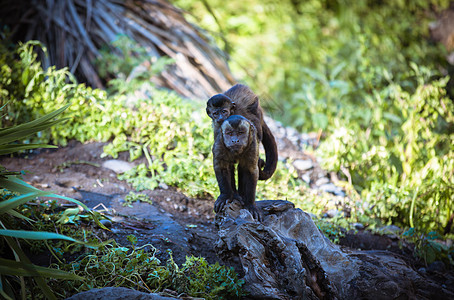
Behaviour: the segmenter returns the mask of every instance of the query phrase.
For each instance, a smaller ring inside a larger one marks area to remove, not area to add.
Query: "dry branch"
[[[53,64],[59,68],[67,66],[79,80],[92,86],[102,88],[103,83],[93,62],[100,56],[99,50],[113,41],[120,35],[126,35],[135,41],[148,52],[149,57],[172,57],[176,63],[154,79],[157,84],[174,90],[186,97],[204,99],[218,92],[228,89],[234,82],[222,52],[211,44],[202,31],[184,20],[183,12],[164,0],[67,0],[63,1],[45,0],[5,0],[0,11],[0,25],[8,25],[12,32],[12,38],[16,41],[25,41],[35,39],[40,41],[48,48],[48,57],[42,59],[45,68]]]

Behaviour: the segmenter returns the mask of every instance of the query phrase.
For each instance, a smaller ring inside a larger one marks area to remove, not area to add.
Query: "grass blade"
[[[84,280],[84,278],[80,276],[67,272],[60,270],[43,267],[21,262],[0,258],[0,274],[5,274],[17,276],[31,276],[29,271],[26,270],[32,268],[40,275],[44,277],[56,278],[57,279],[80,280]]]

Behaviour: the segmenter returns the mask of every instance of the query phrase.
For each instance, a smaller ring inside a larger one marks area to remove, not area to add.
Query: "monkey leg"
[[[242,202],[242,198],[239,194],[236,187],[235,180],[235,166],[236,165],[232,164],[230,169],[231,177],[231,184],[233,192],[233,199],[237,200],[241,202]]]
[[[231,171],[232,173],[232,165],[220,165],[215,163],[214,169],[220,192],[219,196],[215,202],[214,207],[214,211],[217,213],[223,208],[228,200],[232,199],[236,190],[233,189],[235,182],[232,186],[232,176]]]
[[[239,193],[243,200],[242,202],[245,208],[250,211],[252,215],[256,220],[261,221],[262,219],[260,214],[255,204],[256,191],[258,176],[259,174],[257,165],[255,162],[252,166],[250,162],[245,165],[240,163],[238,166],[238,189]]]

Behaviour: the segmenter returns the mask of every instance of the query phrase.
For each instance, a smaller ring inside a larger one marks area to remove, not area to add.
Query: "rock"
[[[170,187],[168,185],[162,182],[161,181],[158,185],[158,187],[162,189],[166,190]]]
[[[446,269],[446,268],[445,264],[441,261],[435,261],[428,265],[427,270],[429,272],[439,272],[441,273],[445,271]]]
[[[101,224],[108,228],[112,227],[112,222],[110,220],[106,219],[101,219],[100,222]]]
[[[298,170],[303,171],[305,171],[309,169],[313,168],[313,164],[311,160],[304,160],[298,159],[293,162],[293,166]]]
[[[328,184],[330,182],[328,178],[326,177],[322,177],[318,179],[315,183],[315,185],[320,186],[326,184]]]
[[[332,183],[326,183],[328,184],[323,184],[319,186],[319,189],[325,192],[327,192],[336,195],[336,196],[345,197],[345,193],[341,188],[337,186]]]
[[[366,227],[361,223],[353,223],[353,227],[357,230],[362,230]]]
[[[306,173],[301,176],[302,180],[308,184],[310,184],[311,180],[310,176],[310,172],[308,173]]]
[[[115,197],[109,206],[120,215],[126,215],[137,219],[138,220],[152,220],[153,226],[150,228],[147,227],[147,232],[150,236],[165,237],[169,239],[161,239],[159,243],[163,244],[163,242],[167,243],[172,246],[173,249],[178,249],[178,252],[183,254],[180,258],[184,258],[190,255],[190,248],[187,241],[191,239],[191,234],[186,232],[184,227],[174,220],[172,214],[168,213],[164,210],[146,202],[141,202],[139,201],[132,203],[130,207],[122,205],[121,197]],[[175,256],[174,258],[178,264],[184,263],[184,261],[179,261]],[[140,225],[133,225],[133,227],[137,227]]]
[[[42,182],[43,179],[42,176],[34,175],[31,180],[32,183],[37,183]]]
[[[339,215],[340,213],[341,212],[335,209],[331,209],[326,212],[326,216],[329,218],[334,218],[334,217]]]
[[[123,173],[128,171],[134,168],[134,164],[125,161],[119,160],[108,160],[102,163],[102,167],[109,169],[115,172],[116,173]]]
[[[215,249],[219,257],[225,260],[239,260],[244,270],[245,289],[249,298],[256,299],[454,299],[454,293],[416,272],[400,258],[387,251],[357,251],[343,252],[340,247],[331,243],[318,229],[308,214],[294,207],[291,202],[279,200],[273,201],[257,201],[257,206],[263,217],[262,223],[255,221],[249,211],[242,208],[238,201],[229,202],[216,217],[216,225],[218,229],[218,238],[215,244]]]
[[[122,287],[104,287],[106,288],[94,289],[79,293],[66,299],[69,300],[121,300],[125,299],[134,300],[163,300],[180,299],[178,298],[168,297],[164,297],[154,293],[150,294]]]
[[[294,128],[290,127],[286,127],[286,135],[287,139],[289,139],[294,145],[298,145],[300,140],[300,135],[298,131]]]

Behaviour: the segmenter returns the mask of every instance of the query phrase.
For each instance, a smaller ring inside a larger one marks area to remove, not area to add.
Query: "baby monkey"
[[[255,219],[262,220],[255,204],[256,188],[259,172],[259,168],[258,164],[259,156],[259,145],[256,128],[249,120],[242,116],[238,115],[232,115],[224,120],[217,135],[215,135],[215,141],[212,149],[213,153],[213,163],[216,177],[220,191],[220,195],[215,202],[214,209],[217,213],[224,207],[227,201],[235,199],[240,201],[245,208],[249,210]],[[238,189],[236,188],[235,179],[235,167],[236,163],[238,171]]]

